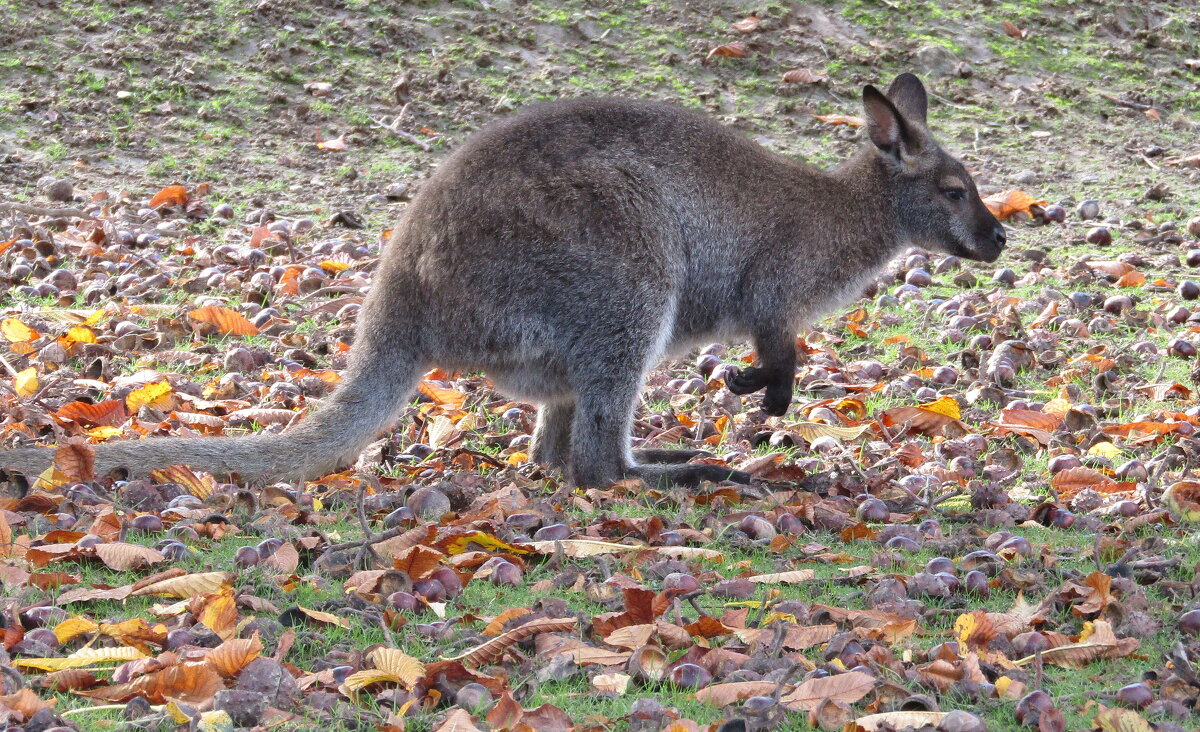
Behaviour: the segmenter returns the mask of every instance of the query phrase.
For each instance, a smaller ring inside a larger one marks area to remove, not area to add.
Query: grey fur
[[[913,243],[975,259],[994,261],[1004,244],[1003,230],[983,205],[966,170],[935,143],[925,125],[925,89],[910,73],[895,79],[886,96],[869,86],[863,90],[869,142],[849,161],[827,172],[782,157],[697,113],[657,102],[591,98],[537,106],[485,128],[447,158],[417,196],[389,242],[361,316],[346,378],[326,405],[285,433],[237,438],[154,439],[98,446],[98,471],[124,468],[135,474],[174,463],[254,481],[316,477],[346,464],[391,423],[422,372],[429,367],[485,371],[501,391],[541,404],[532,457],[566,470],[578,485],[601,486],[626,476],[686,483],[748,476],[713,466],[679,464],[661,451],[648,451],[639,465],[629,447],[632,416],[645,373],[660,360],[712,339],[753,338],[761,362],[729,381],[737,394],[766,389],[765,408],[780,415],[790,403],[795,366],[794,335],[801,326],[861,291],[863,285],[905,245]],[[0,466],[29,475],[49,465],[46,448],[0,452]],[[951,200],[948,187],[962,191],[961,200]]]

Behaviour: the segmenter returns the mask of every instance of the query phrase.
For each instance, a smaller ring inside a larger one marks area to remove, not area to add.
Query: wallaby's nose
[[[994,239],[998,246],[1002,248],[1006,245],[1007,238],[1005,230],[1002,225],[997,225],[994,230]]]

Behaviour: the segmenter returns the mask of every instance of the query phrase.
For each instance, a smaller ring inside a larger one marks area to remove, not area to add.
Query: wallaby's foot
[[[747,367],[738,370],[726,380],[726,385],[730,392],[739,395],[749,394],[766,388],[770,382],[769,374],[766,370],[758,367]]]
[[[696,457],[709,457],[713,455],[706,450],[684,449],[673,449],[646,448],[632,450],[636,463],[680,464],[685,463]]]
[[[751,484],[752,476],[748,473],[723,466],[707,464],[688,464],[684,465],[643,465],[633,467],[630,472],[652,486],[667,484],[672,484],[688,487],[695,487],[705,481],[717,483],[727,481],[743,484]]]

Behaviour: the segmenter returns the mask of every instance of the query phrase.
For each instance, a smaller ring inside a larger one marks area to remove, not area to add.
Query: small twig
[[[371,118],[371,122],[375,126],[388,131],[417,146],[426,152],[431,151],[431,147],[428,143],[412,134],[401,129],[397,126],[400,120],[399,115],[389,124],[380,119]]]
[[[11,363],[5,358],[3,354],[0,354],[0,363],[11,376],[16,377],[18,374],[17,370],[13,367]]]
[[[772,695],[773,700],[774,698],[777,703],[783,694],[783,689],[797,672],[806,668],[802,663],[796,662],[789,666],[785,672],[780,678]]]
[[[329,545],[313,565],[318,567],[330,556],[338,552],[359,548],[365,545],[379,543],[399,536],[410,529],[404,526],[398,526],[393,528],[372,537]]]
[[[79,209],[73,208],[51,208],[19,203],[0,203],[0,212],[11,211],[37,216],[77,218],[94,220],[94,217]]]

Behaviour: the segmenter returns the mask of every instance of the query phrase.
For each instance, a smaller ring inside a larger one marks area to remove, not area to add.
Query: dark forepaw
[[[739,395],[749,394],[760,390],[768,386],[769,378],[766,370],[756,367],[747,367],[738,370],[731,376],[726,379],[726,385],[730,392]]]
[[[792,396],[791,384],[789,383],[781,387],[774,385],[769,386],[766,391],[763,399],[762,406],[766,413],[772,416],[781,416],[785,414],[790,406],[792,400]]]

